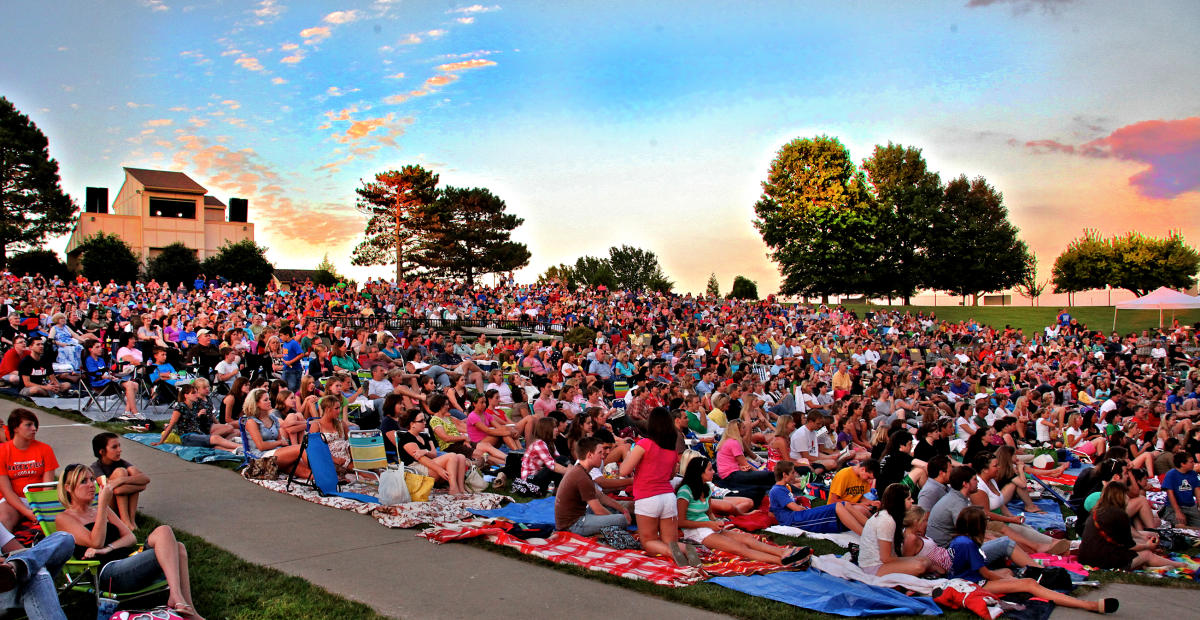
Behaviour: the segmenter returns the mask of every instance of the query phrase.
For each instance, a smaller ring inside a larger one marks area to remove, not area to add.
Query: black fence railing
[[[382,323],[388,331],[397,332],[409,327],[415,330],[432,331],[449,331],[500,330],[528,337],[535,336],[560,337],[569,328],[560,322],[548,322],[531,319],[516,320],[495,318],[482,319],[406,317],[390,317],[351,315],[331,315],[323,319],[345,327],[371,329]]]

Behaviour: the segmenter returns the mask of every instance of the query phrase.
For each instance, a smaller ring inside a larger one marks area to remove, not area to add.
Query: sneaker
[[[850,543],[848,546],[851,563],[858,565],[860,548],[858,544],[854,543]]]
[[[795,564],[799,564],[798,568],[805,571],[811,563],[813,552],[811,548],[807,546],[802,546],[783,558],[781,563],[786,566]]]
[[[501,489],[507,486],[507,477],[505,473],[501,471],[495,477],[492,485],[494,489]]]
[[[667,543],[672,558],[677,566],[694,566],[695,564],[689,563],[689,559],[680,547],[679,543],[676,541],[672,541]]]

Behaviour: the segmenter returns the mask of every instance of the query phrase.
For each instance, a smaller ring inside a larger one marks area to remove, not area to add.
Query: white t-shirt
[[[962,416],[958,416],[955,421],[955,426],[957,433],[957,438],[964,440],[969,439],[970,435],[977,429],[976,425],[967,418]],[[971,432],[964,431],[963,428],[965,426],[969,428]]]
[[[896,524],[893,518],[886,512],[879,512],[874,515],[864,524],[860,540],[859,567],[866,569],[878,566],[882,563],[880,558],[879,545],[881,540],[891,544],[896,531]]]
[[[792,459],[798,459],[819,456],[819,439],[816,432],[811,431],[805,424],[792,433],[790,440],[790,455]]]
[[[1035,424],[1036,428],[1036,437],[1039,442],[1050,442],[1050,437],[1051,429],[1053,426],[1053,422],[1042,418],[1037,419]]]
[[[218,375],[224,375],[233,372],[238,371],[240,367],[235,363],[226,362],[224,359],[216,364],[215,369]],[[236,375],[223,382],[232,386],[232,382],[236,379]]]
[[[385,378],[385,379],[378,381],[372,379],[368,380],[367,390],[366,393],[370,398],[373,394],[375,398],[383,398],[392,392],[394,388],[391,382]]]

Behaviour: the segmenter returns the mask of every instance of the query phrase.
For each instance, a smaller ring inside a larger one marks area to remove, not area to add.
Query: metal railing
[[[559,337],[570,327],[560,322],[540,321],[526,317],[518,320],[498,318],[483,319],[407,317],[391,317],[329,314],[321,319],[345,327],[371,329],[382,323],[388,331],[398,332],[410,327],[415,330],[432,331],[502,330],[515,333],[521,336],[536,336]]]

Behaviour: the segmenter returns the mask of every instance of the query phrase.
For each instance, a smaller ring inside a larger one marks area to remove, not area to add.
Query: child
[[[820,533],[834,533],[850,531],[860,534],[869,514],[867,506],[845,502],[834,502],[821,506],[807,509],[796,502],[790,485],[797,481],[794,462],[782,461],[776,465],[774,472],[776,483],[768,493],[770,510],[780,524],[800,528],[808,531]]]

